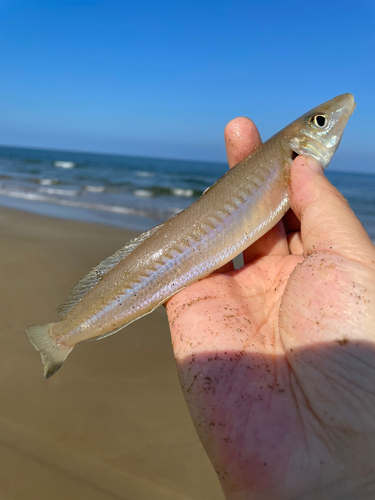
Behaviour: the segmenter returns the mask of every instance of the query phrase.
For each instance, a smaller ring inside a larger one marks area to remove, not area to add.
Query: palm
[[[172,319],[171,326],[175,353],[178,361],[180,380],[199,435],[223,483],[228,475],[238,488],[249,486],[249,482],[259,482],[260,477],[269,482],[268,475],[282,474],[292,452],[285,444],[285,434],[297,433],[291,442],[298,443],[301,430],[294,426],[298,413],[290,384],[291,378],[290,367],[286,357],[282,355],[283,349],[278,328],[278,319],[280,303],[289,274],[301,259],[293,256],[284,257],[270,256],[250,264],[238,271],[215,274],[181,292],[176,298],[178,306],[173,299],[168,305],[169,315]]]
[[[313,494],[324,483],[325,488],[344,479],[348,471],[341,464],[341,459],[351,455],[350,467],[359,467],[358,457],[352,453],[359,441],[345,431],[350,424],[353,401],[348,397],[342,397],[342,379],[344,375],[350,395],[355,390],[360,400],[369,402],[373,380],[366,387],[358,388],[347,369],[346,363],[340,364],[343,355],[350,355],[343,330],[338,327],[337,318],[342,318],[346,325],[345,310],[351,298],[349,291],[346,301],[337,297],[335,282],[343,277],[335,266],[340,262],[349,280],[358,274],[358,265],[334,255],[315,254],[311,257],[270,255],[254,261],[238,271],[215,274],[181,292],[168,305],[174,346],[181,382],[196,428],[226,490],[255,489],[261,499],[286,494],[286,484],[294,484],[292,494],[299,498],[308,486]],[[330,327],[334,342],[323,343],[320,333],[324,327],[326,337]],[[304,349],[293,347],[293,338],[307,338]],[[360,425],[362,434],[373,432],[374,428],[363,420]],[[367,454],[360,473],[366,473]],[[361,284],[356,278],[357,292],[361,296]],[[303,261],[302,265],[289,277],[296,265]],[[330,305],[339,303],[341,307],[331,310]],[[361,337],[361,326],[356,333]],[[311,340],[311,330],[316,332]],[[375,399],[370,403],[375,408]]]

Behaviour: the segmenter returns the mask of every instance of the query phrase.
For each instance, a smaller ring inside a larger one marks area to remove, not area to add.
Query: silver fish
[[[343,94],[315,108],[293,122],[271,138],[248,157],[226,173],[192,205],[166,222],[149,230],[127,243],[124,247],[92,269],[89,274],[75,285],[66,301],[57,309],[62,321],[41,326],[37,325],[30,326],[26,331],[29,340],[40,353],[44,367],[44,377],[48,378],[58,370],[76,343],[89,339],[98,339],[111,335],[137,319],[151,312],[180,290],[196,281],[205,277],[232,259],[267,232],[279,221],[289,208],[288,191],[288,172],[294,158],[300,154],[313,156],[326,167],[329,163],[340,142],[346,124],[355,107],[354,99],[351,94]]]

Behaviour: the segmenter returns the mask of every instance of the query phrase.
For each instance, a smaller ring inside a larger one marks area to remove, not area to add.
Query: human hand
[[[181,291],[168,301],[167,308],[179,377],[192,418],[201,440],[217,472],[227,499],[298,500],[375,498],[375,247],[344,199],[323,175],[317,162],[299,156],[293,163],[290,175],[290,202],[297,219],[291,213],[272,230],[244,252],[244,268],[235,271],[230,263],[223,269]],[[229,166],[235,165],[260,145],[260,137],[253,123],[244,117],[228,123],[225,133]]]

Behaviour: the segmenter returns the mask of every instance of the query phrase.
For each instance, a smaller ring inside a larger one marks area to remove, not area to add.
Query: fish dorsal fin
[[[68,315],[69,313],[75,306],[103,277],[128,255],[147,239],[164,225],[164,223],[150,229],[131,240],[122,248],[104,260],[96,266],[83,278],[74,286],[66,300],[56,309],[57,314],[62,318]]]

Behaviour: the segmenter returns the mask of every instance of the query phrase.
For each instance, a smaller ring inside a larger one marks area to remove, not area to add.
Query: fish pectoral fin
[[[58,345],[49,334],[49,330],[54,323],[50,323],[45,325],[33,325],[27,328],[26,333],[29,340],[36,350],[40,352],[44,369],[44,378],[46,379],[53,375],[62,365],[66,358],[73,348],[74,347],[66,347],[62,345]]]

